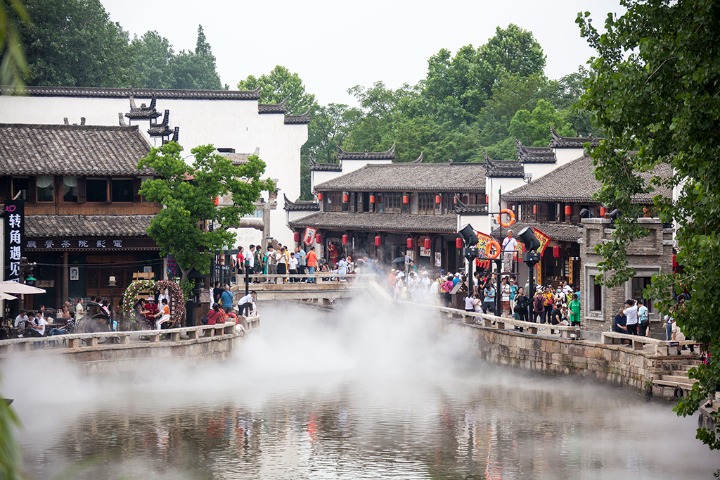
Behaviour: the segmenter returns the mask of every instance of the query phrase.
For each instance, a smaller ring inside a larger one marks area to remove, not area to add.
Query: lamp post
[[[467,224],[458,232],[461,237],[465,246],[463,253],[463,255],[468,261],[467,273],[468,291],[469,296],[473,290],[473,280],[474,274],[473,269],[475,260],[478,256],[477,244],[479,240],[473,228],[470,224]]]
[[[525,245],[526,251],[523,256],[523,260],[529,269],[529,289],[528,296],[532,295],[534,297],[533,272],[535,266],[540,260],[540,254],[536,251],[540,246],[540,241],[539,241],[530,227],[525,227],[519,232],[517,236],[523,243]]]

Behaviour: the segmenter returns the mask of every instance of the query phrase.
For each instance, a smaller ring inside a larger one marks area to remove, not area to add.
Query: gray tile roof
[[[280,104],[258,104],[258,113],[263,114],[285,114],[287,111],[287,101],[283,100]]]
[[[311,119],[308,111],[308,113],[303,114],[299,115],[285,115],[284,124],[309,124]]]
[[[513,224],[511,228],[516,236],[524,227],[535,227],[552,238],[553,240],[560,241],[577,242],[581,237],[581,233],[582,229],[578,225],[561,223],[518,223]],[[501,235],[499,227],[491,232],[491,236],[499,240],[506,237],[508,229],[503,227]]]
[[[516,140],[516,152],[519,163],[556,163],[557,159],[554,150],[549,147],[525,147],[520,141]]]
[[[402,214],[319,212],[289,223],[291,228],[302,228],[308,226],[324,229],[355,231],[439,233],[455,233],[457,229],[457,215],[424,215]]]
[[[384,152],[351,152],[345,151],[338,147],[337,160],[395,160],[395,145],[393,144],[390,149]]]
[[[583,148],[586,143],[588,143],[592,146],[597,146],[599,143],[599,139],[595,137],[560,137],[555,130],[551,128],[551,134],[552,138],[550,146],[552,148]]]
[[[318,203],[314,201],[296,200],[298,201],[293,202],[288,199],[286,195],[284,195],[284,209],[287,211],[319,211],[320,207]]]
[[[503,199],[507,201],[560,201],[569,203],[594,202],[593,195],[600,190],[601,183],[594,177],[594,168],[591,157],[583,156],[527,184],[503,194]],[[635,203],[652,203],[652,198],[659,194],[664,197],[671,197],[671,191],[663,187],[655,187],[655,191],[649,194],[638,195],[635,199]],[[648,172],[641,175],[648,181],[652,175],[658,175],[664,178],[669,178],[671,171],[665,164],[652,172]]]
[[[486,176],[493,178],[524,178],[524,165],[518,161],[494,160],[486,156]]]
[[[314,160],[310,160],[310,171],[329,171],[342,172],[342,163],[316,163]]]
[[[124,127],[116,126],[37,125],[21,124],[0,124],[0,173],[7,175],[40,175],[44,174],[65,175],[131,175],[150,174],[150,170],[138,171],[136,167],[139,160],[148,154],[151,146],[136,126]]]
[[[170,114],[169,110],[165,110],[163,119],[161,123],[151,124],[149,129],[147,131],[150,136],[168,136],[174,132],[169,127],[169,118]]]
[[[485,193],[485,165],[480,163],[393,163],[381,165],[367,165],[359,169],[315,186],[315,191],[412,191]]]
[[[138,108],[135,104],[133,96],[130,96],[130,112],[126,113],[125,116],[126,118],[139,120],[144,119],[148,119],[152,120],[162,115],[161,113],[156,110],[156,100],[155,96],[153,96],[148,107],[144,102]]]
[[[0,89],[0,94],[22,94],[30,96],[49,96],[72,97],[101,98],[128,98],[132,96],[139,98],[178,99],[217,100],[260,100],[260,87],[252,91],[208,90],[153,89],[104,88],[100,87],[67,87],[45,86],[35,86],[33,87],[26,87],[25,91],[4,87]]]
[[[100,237],[104,236],[131,237],[147,237],[147,230],[154,215],[26,215],[25,232],[26,236],[30,238],[69,236],[67,237]]]

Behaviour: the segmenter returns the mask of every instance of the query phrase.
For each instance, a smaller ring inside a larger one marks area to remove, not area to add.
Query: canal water
[[[86,378],[54,357],[4,363],[2,393],[13,398],[23,426],[17,435],[23,449],[25,471],[31,479],[577,479],[711,479],[720,462],[720,456],[694,439],[697,418],[677,418],[668,403],[648,400],[631,390],[566,378],[544,376],[485,364],[474,357],[475,344],[467,329],[444,326],[420,310],[395,309],[366,298],[329,313],[286,305],[261,305],[262,329],[247,339],[231,361],[188,364],[180,358],[174,361],[146,360],[131,374]]]

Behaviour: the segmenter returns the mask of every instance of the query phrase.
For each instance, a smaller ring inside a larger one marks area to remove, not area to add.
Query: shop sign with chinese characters
[[[4,228],[5,236],[4,241],[6,246],[5,261],[6,268],[4,278],[6,280],[19,281],[20,277],[20,261],[24,254],[23,249],[24,237],[25,233],[24,226],[25,219],[24,214],[24,200],[6,200],[4,206]]]

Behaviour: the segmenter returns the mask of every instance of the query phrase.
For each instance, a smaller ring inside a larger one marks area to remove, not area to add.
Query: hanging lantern
[[[406,241],[406,245],[407,249],[412,249],[413,247],[413,240],[410,236]]]
[[[403,195],[403,204],[408,204],[409,202],[409,195]]]
[[[322,240],[323,240],[322,234],[318,233],[317,235],[316,233],[316,243],[318,244],[322,244]]]
[[[427,251],[428,250],[431,248],[431,242],[430,238],[425,238],[424,241],[424,247]]]
[[[348,243],[348,235],[346,234],[345,233],[342,237],[342,245],[347,245]]]
[[[436,195],[435,198],[435,203],[439,205],[442,201],[442,196],[440,195]]]
[[[533,215],[537,215],[537,212],[538,208],[537,204],[534,204],[532,207],[532,211]]]
[[[300,240],[300,233],[296,231],[293,235],[294,241],[296,243],[298,243]]]
[[[322,201],[323,199],[323,193],[318,191],[317,196],[318,201]]]
[[[560,258],[561,254],[561,250],[559,245],[555,245],[554,247],[553,245],[553,257],[557,259]]]
[[[570,205],[566,205],[564,209],[565,215],[566,216],[571,216],[572,214],[572,206]]]
[[[213,202],[215,206],[218,206],[219,204],[219,199],[220,201],[219,197],[214,197],[214,201]]]
[[[369,200],[370,204],[375,204],[376,199],[375,195],[370,194]]]
[[[644,217],[648,217],[650,216],[650,212],[649,208],[645,207],[643,207],[643,215]]]
[[[376,235],[374,241],[375,247],[380,247],[381,245],[381,240],[382,240],[380,235]]]
[[[453,196],[453,204],[456,205],[457,203],[457,196]]]
[[[603,206],[601,206],[599,210],[600,214],[600,217],[604,217],[606,213],[606,208]]]
[[[487,195],[485,195],[485,204],[489,204],[489,196]]]
[[[458,249],[458,250],[463,248],[463,242],[462,238],[457,237],[456,240],[455,245],[456,243],[456,249]]]
[[[343,202],[344,203],[348,203],[349,199],[349,194],[347,193],[343,193],[343,198],[342,196]]]

